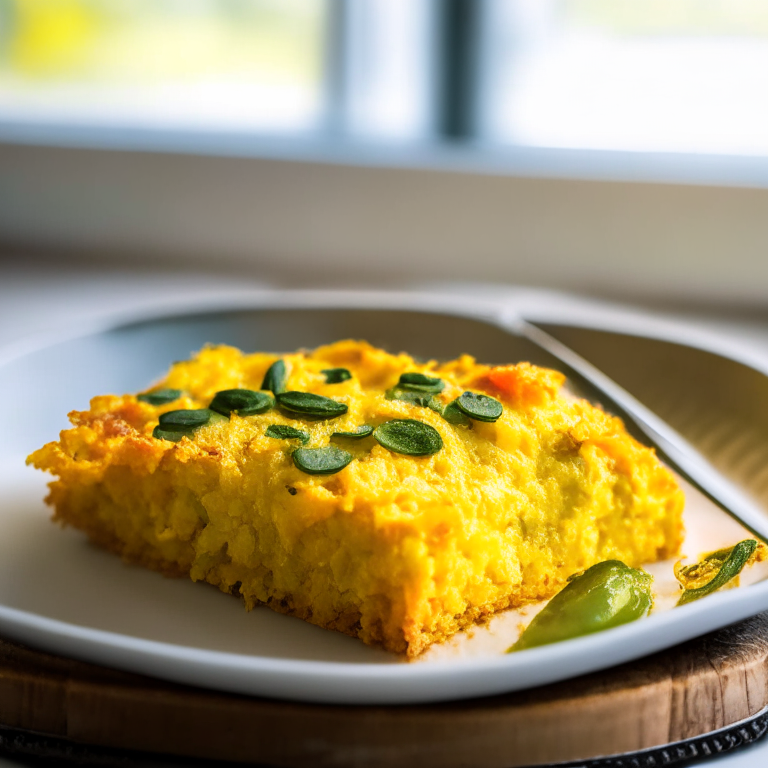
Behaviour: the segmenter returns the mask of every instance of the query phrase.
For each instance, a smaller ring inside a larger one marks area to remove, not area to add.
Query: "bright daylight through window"
[[[768,153],[768,3],[757,0],[333,0],[0,0],[0,124],[184,131],[316,137],[382,141],[467,140],[467,145],[568,148],[756,155]]]
[[[490,0],[484,21],[484,86],[481,124],[489,140],[525,145],[651,151],[768,155],[768,4],[760,0],[507,0]]]
[[[244,131],[291,131],[317,128],[322,123],[324,104],[323,79],[328,3],[323,0],[0,0],[0,119],[117,127],[216,129]]]

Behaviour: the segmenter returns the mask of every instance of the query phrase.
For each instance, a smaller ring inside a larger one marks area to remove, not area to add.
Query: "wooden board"
[[[316,705],[251,698],[185,687],[54,656],[0,639],[0,725],[64,739],[71,743],[181,756],[289,766],[367,766],[371,768],[410,765],[431,768],[461,766],[508,768],[591,758],[646,749],[697,737],[753,716],[768,706],[768,613],[648,658],[610,670],[525,692],[445,704],[389,707]]]

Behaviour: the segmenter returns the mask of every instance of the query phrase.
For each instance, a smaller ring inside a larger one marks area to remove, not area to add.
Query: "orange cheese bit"
[[[536,367],[526,362],[522,362],[515,365],[494,367],[476,383],[482,387],[484,381],[496,390],[506,399],[510,401],[516,406],[523,409],[544,405],[556,397],[565,380],[565,376],[558,371]]]

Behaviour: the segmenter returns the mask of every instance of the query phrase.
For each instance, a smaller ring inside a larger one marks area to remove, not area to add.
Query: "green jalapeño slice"
[[[682,605],[693,601],[712,593],[726,585],[739,574],[757,549],[758,541],[750,539],[740,542],[732,547],[719,550],[708,555],[700,562],[693,565],[675,568],[675,575],[684,591],[679,600],[678,605]]]
[[[609,560],[597,564],[571,579],[567,585],[536,615],[519,639],[508,651],[518,651],[587,635],[634,621],[647,615],[653,603],[651,591],[652,577],[642,570],[632,568],[617,560]]]

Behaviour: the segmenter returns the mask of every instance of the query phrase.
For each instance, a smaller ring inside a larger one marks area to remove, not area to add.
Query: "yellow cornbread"
[[[412,657],[462,628],[501,609],[552,596],[572,573],[612,557],[634,566],[674,555],[681,544],[683,497],[672,476],[651,451],[628,436],[620,420],[585,402],[561,394],[562,374],[525,363],[491,368],[466,355],[452,362],[419,364],[406,354],[392,355],[363,342],[343,341],[314,350],[281,356],[289,367],[288,389],[324,395],[347,404],[349,412],[334,419],[314,421],[291,416],[276,407],[258,415],[218,419],[176,442],[151,437],[162,412],[207,407],[218,391],[235,388],[258,390],[276,354],[246,354],[227,346],[205,348],[189,361],[175,363],[160,386],[184,391],[181,398],[158,407],[138,400],[135,395],[94,397],[89,411],[69,414],[74,427],[31,455],[27,461],[56,475],[47,501],[55,507],[54,519],[85,531],[92,540],[132,562],[214,584],[224,591],[242,596],[248,609],[260,604]],[[496,423],[451,424],[433,409],[385,397],[402,373],[413,371],[443,379],[446,388],[436,397],[444,406],[466,391],[488,394],[503,403],[503,413]],[[432,456],[410,456],[390,451],[371,438],[331,438],[331,434],[394,419],[415,419],[438,430],[444,446]],[[355,458],[335,475],[309,475],[295,466],[291,454],[300,443],[265,436],[268,425],[290,425],[311,434],[307,447],[338,445]],[[334,367],[347,367],[353,377],[330,385],[321,371]]]

